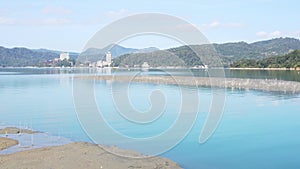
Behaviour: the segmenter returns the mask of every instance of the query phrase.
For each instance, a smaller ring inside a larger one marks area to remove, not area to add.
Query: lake
[[[199,168],[214,169],[267,168],[271,169],[280,168],[300,168],[300,108],[300,95],[267,92],[248,90],[226,90],[226,97],[223,117],[216,131],[208,141],[202,144],[198,142],[200,133],[209,111],[212,98],[212,88],[193,88],[171,85],[132,83],[128,89],[130,98],[130,103],[136,110],[144,112],[148,110],[151,105],[149,101],[149,95],[154,91],[160,91],[166,101],[163,114],[156,120],[148,124],[141,124],[129,121],[118,115],[112,92],[112,86],[116,89],[124,89],[123,83],[100,81],[85,81],[93,85],[96,103],[110,127],[122,134],[132,138],[147,138],[161,134],[175,123],[180,112],[181,92],[198,93],[199,101],[198,115],[191,129],[180,143],[160,155],[169,158],[178,163],[183,167],[189,169]],[[93,142],[81,125],[74,105],[73,90],[73,80],[78,76],[87,76],[91,75],[113,73],[107,70],[82,68],[76,69],[38,68],[0,68],[0,126],[7,126],[28,127],[57,136],[61,136],[76,141],[84,141]],[[247,78],[278,79],[296,81],[300,81],[300,75],[298,71],[225,70],[226,77]],[[124,70],[116,74],[133,74],[166,76],[165,72],[152,70],[147,71],[133,70]],[[103,140],[102,144],[110,145],[110,142],[123,148],[135,148],[132,142],[120,142],[108,139]],[[152,147],[162,142],[154,142],[135,149],[144,153],[149,152]],[[193,70],[192,73],[196,76],[208,76],[206,70]],[[188,75],[184,70],[169,70],[175,75]],[[168,139],[159,141],[169,142]]]

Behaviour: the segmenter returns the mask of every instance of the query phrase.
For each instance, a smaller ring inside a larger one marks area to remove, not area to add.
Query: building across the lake
[[[149,66],[148,62],[145,62],[142,64],[142,68],[150,68],[150,64]]]
[[[106,62],[109,67],[111,64],[111,62],[112,56],[110,51],[109,50],[106,54]]]
[[[108,51],[105,56],[105,60],[99,60],[95,62],[91,63],[89,63],[89,67],[110,67],[112,63],[112,55],[110,51]]]
[[[59,60],[69,60],[70,59],[69,54],[70,53],[64,52],[60,54],[60,56]]]

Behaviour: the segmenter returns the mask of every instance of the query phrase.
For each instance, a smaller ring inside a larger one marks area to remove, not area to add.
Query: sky
[[[42,1],[36,0],[14,0],[8,1],[4,0],[0,0],[0,46],[9,47],[25,47],[35,49],[43,48],[56,50],[81,52],[87,42],[98,31],[105,26],[121,18],[135,14],[144,13],[161,13],[175,16],[185,20],[197,27],[211,43],[219,43],[245,41],[250,43],[256,41],[280,37],[293,37],[299,39],[300,35],[300,13],[299,9],[300,4],[300,0],[190,0],[153,0],[149,1],[133,0],[120,1],[114,0],[107,1],[97,0],[76,1],[72,0],[46,0]],[[153,46],[162,49],[181,45],[173,40],[156,36],[142,36],[135,39],[130,39],[121,43],[124,47],[141,48]]]

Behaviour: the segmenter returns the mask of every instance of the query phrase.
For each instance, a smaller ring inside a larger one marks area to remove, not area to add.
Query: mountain
[[[240,60],[251,59],[258,60],[271,57],[284,55],[292,51],[300,49],[300,42],[298,39],[290,38],[278,38],[269,40],[251,43],[241,42],[207,45],[200,45],[184,46],[162,50],[153,47],[142,49],[128,48],[115,44],[110,45],[104,48],[104,49],[90,48],[80,54],[78,53],[70,52],[70,57],[75,60],[79,57],[78,62],[91,61],[93,62],[104,58],[107,51],[112,52],[113,62],[114,66],[140,66],[146,61],[151,67],[168,66],[196,66],[204,64],[213,66],[216,61],[210,59],[202,60],[190,49],[192,48],[202,55],[209,59],[214,53],[211,49],[215,49],[225,66],[227,66]],[[4,47],[0,47],[0,66],[36,66],[49,60],[59,57],[60,51],[41,49],[14,48],[10,49]]]
[[[207,59],[203,61],[192,51],[195,50],[199,53],[207,58],[215,53],[213,51],[214,48],[216,52],[225,66],[229,66],[230,64],[243,59],[253,59],[257,60],[275,56],[278,56],[286,54],[294,50],[300,49],[300,42],[298,39],[290,38],[278,38],[269,40],[256,42],[252,43],[241,42],[207,45],[209,44],[199,45],[183,46],[164,50],[156,51],[149,53],[127,54],[114,59],[114,66],[140,66],[146,61],[151,67],[166,66],[194,66],[201,65],[202,63],[213,66],[213,65],[217,61],[213,60]]]
[[[139,49],[131,48],[127,48],[116,44],[112,44],[102,49],[94,48],[89,48],[80,54],[79,59],[81,62],[88,61],[94,62],[98,60],[105,59],[105,53],[109,51],[111,52],[112,56],[112,58],[115,58],[122,55],[130,53],[145,53],[159,50],[159,49],[154,47]]]
[[[270,57],[275,56],[283,55],[288,53],[294,50],[300,49],[300,42],[298,39],[290,38],[275,38],[277,39],[273,39],[264,41],[260,41],[248,44],[249,43],[243,42],[233,43],[217,44],[213,44],[215,48],[221,57],[223,57],[224,61],[228,62],[232,62],[243,59],[261,59]]]
[[[0,66],[14,66],[18,67],[19,66],[34,66],[38,64],[54,58],[59,57],[59,54],[52,52],[41,52],[32,50],[25,48],[14,48],[10,49],[2,47],[0,47]]]
[[[288,54],[281,56],[279,56],[271,57],[259,60],[247,59],[241,60],[231,64],[231,67],[238,68],[296,68],[300,68],[300,50],[296,50]]]
[[[59,56],[63,51],[52,50],[44,49],[37,49],[17,48],[19,47],[13,48],[9,48],[1,47],[0,45],[0,67],[7,66],[21,67],[24,66],[38,66],[45,62],[49,61],[50,60],[54,60],[54,58],[58,58]],[[111,51],[113,57],[115,57],[128,53],[148,52],[152,51],[160,49],[154,48],[137,49],[131,48],[126,48],[119,45],[110,45],[103,49],[91,48],[90,48],[80,54],[75,52],[69,52],[70,59],[75,60],[80,56],[82,60],[86,61],[86,58],[90,59],[90,61],[95,61],[100,59],[104,57],[106,52],[109,50]]]

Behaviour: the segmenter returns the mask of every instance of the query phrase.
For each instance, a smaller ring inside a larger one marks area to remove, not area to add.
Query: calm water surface
[[[233,90],[226,90],[226,100],[223,118],[215,134],[205,144],[198,144],[198,138],[209,109],[212,97],[211,89],[207,88],[198,89],[200,102],[199,115],[191,131],[183,141],[175,147],[161,155],[175,161],[185,168],[191,169],[198,168],[216,169],[265,168],[300,168],[300,96],[277,93],[270,93],[255,91]],[[0,69],[0,125],[26,126],[44,132],[69,138],[75,141],[91,141],[80,126],[74,106],[72,92],[72,78],[78,74],[87,75],[97,73],[97,71],[88,69],[77,70],[59,69],[14,69]],[[95,83],[95,97],[99,106],[113,128],[126,135],[133,137],[147,137],[159,134],[171,125],[177,116],[175,106],[180,103],[180,94],[178,86],[170,85],[161,85],[133,83],[129,88],[131,102],[139,111],[146,111],[150,105],[148,97],[152,90],[161,90],[164,94],[168,104],[164,116],[150,126],[141,127],[113,115],[115,111],[111,94],[111,83],[99,81]],[[274,78],[299,81],[299,74],[295,71],[277,72],[259,71],[233,72],[228,71],[225,73],[231,77],[266,78]],[[141,74],[158,75],[164,74],[162,72],[148,71]],[[205,76],[206,71],[193,71],[198,76]],[[130,143],[125,143],[119,146],[126,148],[130,147]],[[184,71],[173,71],[180,75],[185,75]],[[190,91],[189,87],[181,90]],[[133,72],[122,72],[127,75]]]

